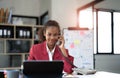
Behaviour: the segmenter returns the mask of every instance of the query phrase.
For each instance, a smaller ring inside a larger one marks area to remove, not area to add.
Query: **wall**
[[[62,28],[70,26],[76,26],[77,17],[76,16],[77,7],[76,4],[77,4],[75,0],[70,0],[72,1],[66,0],[52,0],[52,8],[51,12],[52,16],[51,14],[51,19],[53,19],[57,20],[60,24]]]
[[[77,24],[77,10],[80,6],[81,5],[85,4],[93,0],[84,0],[86,1],[80,0],[52,0],[52,4],[51,2],[52,7],[50,8],[52,8],[51,11],[51,19],[53,19],[57,20],[60,24],[62,28],[66,28],[72,26],[76,26]]]
[[[51,0],[40,0],[40,14],[38,15],[41,15],[47,11],[48,11],[51,16]]]
[[[120,61],[119,63],[120,59],[120,55],[95,55],[95,69],[99,71],[105,71],[117,73],[120,73]]]
[[[100,4],[95,5],[95,8],[103,8],[107,9],[120,10],[119,6],[120,8],[120,3],[119,5],[120,1],[120,0],[106,0],[99,3]]]
[[[12,8],[13,10],[13,14],[17,15],[21,15],[34,16],[39,16],[40,12],[40,1],[38,0],[33,0],[35,1],[31,0],[1,0],[0,3],[0,8],[6,8],[4,9],[9,8],[9,9]]]
[[[86,4],[90,3],[91,1],[95,1],[93,0],[76,0],[77,2],[77,7],[81,7],[85,5]]]

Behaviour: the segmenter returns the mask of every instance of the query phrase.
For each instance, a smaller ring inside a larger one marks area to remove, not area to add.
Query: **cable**
[[[67,62],[75,68],[79,68],[73,64],[67,57],[65,57],[59,47],[58,51],[59,49],[60,54],[64,57]]]

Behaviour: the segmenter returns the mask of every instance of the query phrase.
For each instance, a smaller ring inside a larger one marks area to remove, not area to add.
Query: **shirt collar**
[[[50,52],[53,54],[55,50],[56,44],[54,47],[52,51],[49,50],[51,49],[49,49],[47,44],[46,43],[47,52]]]

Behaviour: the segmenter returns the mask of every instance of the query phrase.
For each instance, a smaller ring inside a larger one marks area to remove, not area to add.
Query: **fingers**
[[[64,40],[64,38],[65,37],[61,36],[59,38],[60,42],[62,40]]]

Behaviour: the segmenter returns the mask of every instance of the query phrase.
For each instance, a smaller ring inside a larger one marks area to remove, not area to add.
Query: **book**
[[[10,9],[8,19],[8,23],[11,23],[12,19],[12,9]]]
[[[5,9],[1,8],[0,13],[0,23],[3,23],[4,17],[4,10]]]
[[[8,23],[8,17],[9,13],[8,12],[8,7],[5,12],[4,18],[5,16],[4,23]]]

